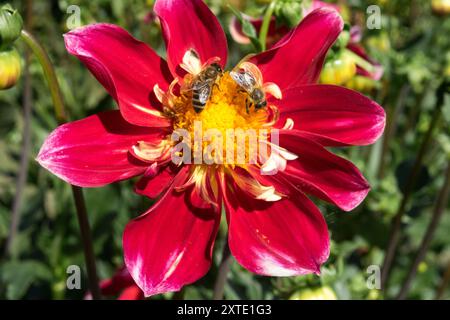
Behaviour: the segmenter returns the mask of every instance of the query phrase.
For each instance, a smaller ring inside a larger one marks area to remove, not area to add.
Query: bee
[[[246,106],[246,110],[249,114],[249,108],[253,105],[256,111],[267,106],[267,102],[265,90],[263,88],[262,75],[258,68],[254,64],[244,62],[235,70],[230,72],[230,75],[236,83],[240,86],[243,91],[247,93]]]
[[[216,83],[217,79],[224,73],[221,67],[218,63],[214,62],[204,67],[202,71],[195,76],[190,83],[190,90],[192,90],[192,105],[194,109],[199,114],[205,107],[210,98],[213,88]]]

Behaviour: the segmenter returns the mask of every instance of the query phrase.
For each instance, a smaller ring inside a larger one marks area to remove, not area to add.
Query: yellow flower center
[[[183,129],[189,132],[193,146],[193,154],[201,149],[203,153],[207,150],[212,148],[214,143],[218,147],[210,153],[215,157],[222,159],[221,163],[229,165],[243,164],[243,159],[247,164],[255,149],[255,139],[261,139],[263,135],[270,132],[267,126],[270,117],[268,109],[262,109],[256,110],[251,104],[247,93],[241,89],[226,71],[213,87],[211,95],[203,110],[197,114],[192,105],[192,92],[188,92],[174,99],[173,103],[174,117],[174,130]],[[200,135],[203,139],[200,145],[195,143]],[[234,158],[227,157],[227,153],[234,152]],[[216,151],[220,146],[222,151]],[[239,154],[244,155],[239,158]]]

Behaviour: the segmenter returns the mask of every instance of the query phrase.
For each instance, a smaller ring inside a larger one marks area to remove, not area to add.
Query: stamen
[[[239,170],[230,171],[238,187],[252,196],[256,199],[272,202],[280,200],[282,198],[280,194],[278,194],[273,186],[265,186],[251,176],[244,173],[239,173],[238,174]]]
[[[282,94],[281,90],[278,85],[274,84],[276,83],[269,82],[268,83],[264,83],[263,88],[265,92],[270,94],[275,98],[279,100],[282,99]]]
[[[132,151],[137,158],[143,161],[150,162],[155,162],[165,160],[170,154],[171,146],[166,139],[157,144],[154,144],[142,141],[140,141],[132,147]]]
[[[285,130],[292,130],[294,126],[294,122],[291,118],[287,118],[284,126],[282,129]]]
[[[181,65],[179,66],[182,68],[187,72],[192,75],[196,75],[200,73],[202,70],[202,65],[198,54],[194,49],[190,49],[184,54]]]

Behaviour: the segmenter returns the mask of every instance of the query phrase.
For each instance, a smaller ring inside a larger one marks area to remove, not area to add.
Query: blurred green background
[[[389,119],[386,137],[374,146],[332,150],[353,161],[370,181],[372,189],[364,203],[353,212],[345,213],[316,200],[325,216],[331,232],[332,246],[330,260],[323,266],[323,275],[281,279],[255,276],[233,263],[225,293],[227,299],[287,299],[294,294],[305,295],[321,288],[331,289],[338,299],[382,299],[381,291],[367,287],[367,268],[372,265],[381,265],[391,223],[401,199],[405,181],[430,121],[435,104],[437,88],[444,77],[450,73],[450,17],[433,14],[430,0],[373,1],[338,1],[347,8],[347,22],[363,26],[363,45],[373,58],[381,63],[385,70],[383,78],[368,94],[386,109]],[[0,299],[82,299],[88,286],[84,277],[81,290],[66,290],[67,268],[70,264],[84,267],[83,252],[70,187],[38,166],[34,159],[44,139],[57,125],[53,112],[52,102],[39,64],[33,58],[30,67],[32,93],[31,144],[28,175],[23,193],[20,224],[8,258],[3,254],[10,230],[11,216],[20,161],[24,127],[23,104],[24,79],[12,89],[0,92]],[[75,4],[81,8],[81,23],[108,22],[120,25],[164,55],[164,47],[159,26],[151,15],[152,1],[124,0],[36,0],[10,2],[19,9],[31,30],[48,52],[55,66],[69,113],[72,120],[116,107],[114,102],[80,62],[66,53],[62,36],[67,31],[68,7]],[[429,222],[450,156],[450,102],[447,98],[442,118],[428,147],[421,174],[403,220],[402,236],[385,299],[394,297],[402,284]],[[123,229],[127,222],[148,208],[151,202],[133,193],[132,180],[102,188],[85,190],[100,279],[109,278],[123,263],[121,243]],[[450,208],[449,203],[424,260],[420,265],[408,297],[418,299],[434,299],[450,262]],[[232,1],[210,0],[209,4],[229,35],[228,25],[233,14],[227,4],[255,17],[263,15],[268,1]],[[205,278],[185,289],[185,299],[211,299],[225,228],[216,245],[214,266]],[[380,30],[365,30],[366,8],[374,2],[381,7],[382,25]],[[238,45],[229,36],[231,66],[253,50],[251,45]],[[18,41],[17,46],[23,57],[25,46]],[[26,2],[33,4],[27,20]],[[446,288],[443,298],[450,298],[450,288]],[[171,293],[154,299],[169,299]]]

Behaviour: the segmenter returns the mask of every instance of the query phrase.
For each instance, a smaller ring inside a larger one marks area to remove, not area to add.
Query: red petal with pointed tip
[[[172,80],[166,63],[150,48],[146,44],[135,39],[126,31],[117,26],[108,24],[95,24],[79,28],[64,35],[67,51],[80,59],[117,102],[124,118],[131,123],[136,125],[154,127],[168,127],[170,122],[159,114],[160,104],[154,95],[153,88],[156,83],[165,91]]]
[[[232,254],[241,265],[253,273],[270,276],[293,276],[320,272],[320,265],[326,261],[329,255],[329,236],[325,220],[315,205],[305,196],[298,191],[293,199],[285,199],[275,202],[268,202],[252,199],[242,192],[232,194],[228,189],[226,199],[226,209],[229,216],[229,244]]]
[[[227,59],[227,41],[223,30],[218,20],[202,0],[157,0],[154,7],[154,11],[160,18],[167,49],[168,64],[173,75],[183,76],[185,72],[179,69],[179,65],[182,61],[184,55],[188,50],[193,49],[198,53],[202,63],[207,62],[211,58],[217,57],[221,58],[220,64],[225,67]]]
[[[261,69],[264,78],[264,82],[274,82],[283,90],[301,85],[314,83],[318,80],[324,60],[328,50],[336,40],[343,28],[343,21],[339,14],[333,9],[324,8],[316,10],[304,18],[300,24],[270,49],[251,58],[250,61],[256,64]]]
[[[212,249],[220,221],[220,215],[212,210],[193,209],[188,203],[189,199],[187,193],[178,193],[174,191],[170,191],[145,214],[129,223],[126,227],[123,238],[123,245],[126,265],[137,284],[144,292],[146,297],[161,293],[180,290],[183,286],[194,282],[205,275],[210,268]]]
[[[290,131],[284,130],[280,130],[280,146],[297,155],[298,159],[292,161],[288,161],[285,171],[279,173],[286,177],[288,181],[304,192],[314,195],[326,201],[333,203],[343,210],[348,211],[352,210],[363,201],[370,189],[369,184],[357,168],[350,162],[333,154],[317,143],[311,140],[307,139],[303,133],[295,130]]]
[[[51,133],[42,146],[37,159],[40,165],[70,184],[85,187],[99,187],[113,182],[130,178],[143,173],[148,165],[132,157],[129,152],[130,148],[138,141],[145,141],[159,143],[162,136],[160,130],[153,128],[138,127],[130,124],[123,119],[119,111],[109,111],[88,117],[82,120],[72,122],[61,126]]]
[[[175,177],[179,170],[178,170],[170,165],[166,165],[161,167],[159,165],[155,168],[149,168],[141,178],[136,184],[135,188],[135,192],[141,195],[147,196],[152,199],[155,199],[167,190],[170,185]]]
[[[284,91],[283,99],[278,101],[272,99],[272,102],[278,106],[280,111],[280,120],[277,125],[281,128],[288,117],[294,121],[294,128],[308,133],[310,138],[326,146],[359,145],[366,145],[374,143],[383,133],[385,125],[385,113],[382,107],[375,102],[355,91],[341,87],[329,85],[308,85]]]

